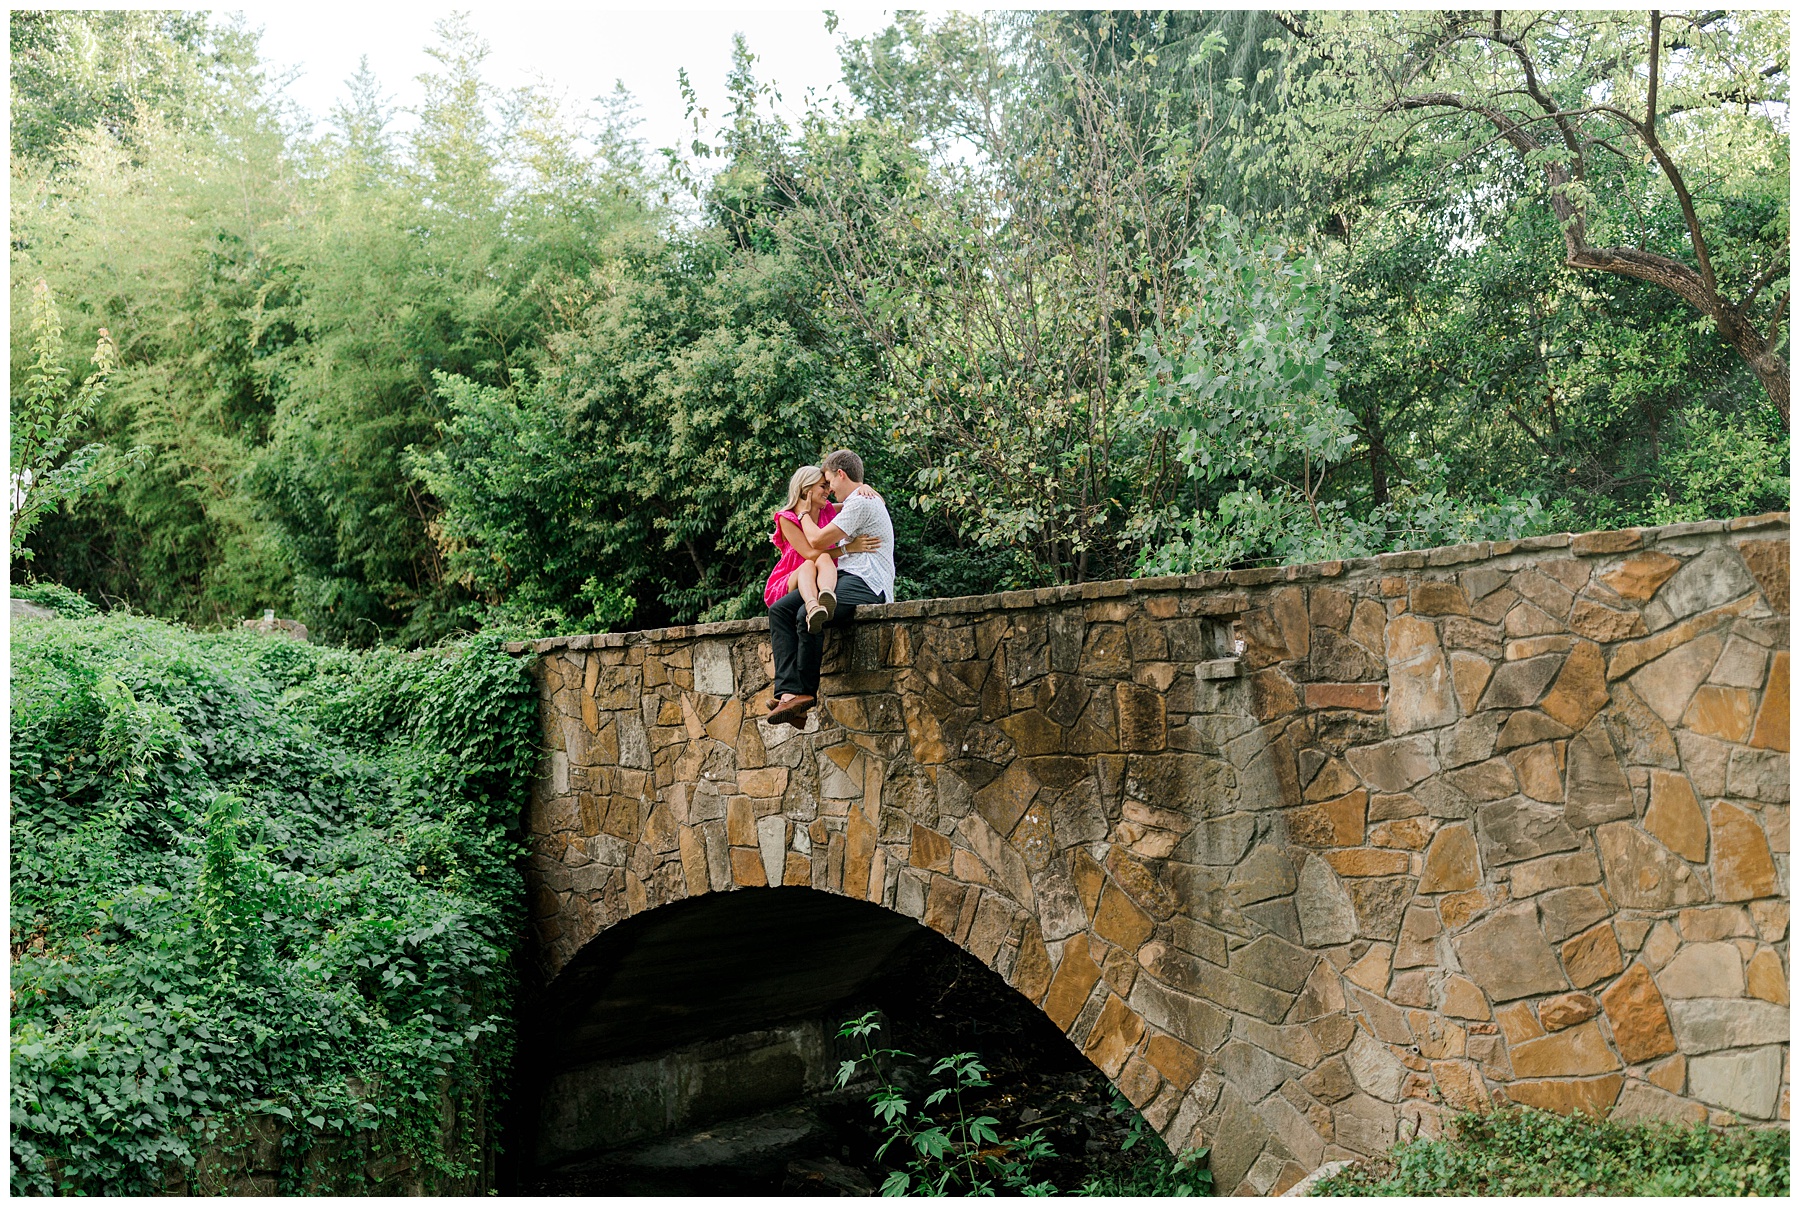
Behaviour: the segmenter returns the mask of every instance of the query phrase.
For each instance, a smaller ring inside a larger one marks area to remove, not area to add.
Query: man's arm
[[[853,494],[845,502],[832,522],[818,533],[818,542],[822,547],[829,548],[848,538],[861,534],[861,518],[867,505],[863,497]]]

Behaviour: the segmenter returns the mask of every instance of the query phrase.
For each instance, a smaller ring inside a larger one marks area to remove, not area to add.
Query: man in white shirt
[[[864,479],[864,464],[854,452],[840,449],[829,454],[821,464],[830,493],[841,505],[836,517],[820,534],[820,545],[829,548],[860,535],[874,535],[881,544],[870,552],[848,553],[839,558],[834,624],[850,620],[857,605],[893,602],[895,575],[893,526],[882,498],[853,494]],[[801,725],[817,698],[823,635],[811,631],[806,621],[804,600],[796,589],[769,607],[772,652],[775,664],[774,702],[768,715],[771,722]]]

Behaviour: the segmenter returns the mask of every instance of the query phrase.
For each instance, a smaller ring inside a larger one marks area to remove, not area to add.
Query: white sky
[[[835,48],[841,36],[863,36],[887,25],[884,9],[840,7],[838,33],[827,34],[823,9],[777,11],[723,7],[715,0],[709,5],[651,11],[593,4],[467,9],[470,24],[491,46],[483,77],[503,89],[543,79],[581,102],[610,92],[618,79],[638,100],[639,134],[648,150],[687,143],[690,133],[676,75],[683,66],[710,116],[705,128],[709,135],[723,112],[733,33],[742,32],[755,56],[757,79],[775,82],[788,112],[799,112],[807,89],[843,97]],[[334,105],[346,96],[345,84],[364,54],[391,105],[415,105],[421,96],[414,77],[436,66],[423,51],[434,40],[433,25],[453,8],[415,4],[304,5],[264,3],[242,8],[249,25],[262,27],[261,51],[271,66],[300,69],[286,93],[323,122]],[[401,115],[393,127],[404,131],[412,122]]]

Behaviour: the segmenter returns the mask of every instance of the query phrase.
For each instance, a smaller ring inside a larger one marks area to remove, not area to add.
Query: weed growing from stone
[[[1583,1115],[1563,1116],[1527,1107],[1509,1107],[1488,1112],[1458,1114],[1443,1138],[1414,1140],[1396,1146],[1384,1157],[1348,1168],[1314,1185],[1314,1196],[1487,1195],[1703,1195],[1787,1197],[1790,1188],[1788,1134],[1785,1130],[1737,1128],[1721,1130],[1659,1122],[1620,1124]]]

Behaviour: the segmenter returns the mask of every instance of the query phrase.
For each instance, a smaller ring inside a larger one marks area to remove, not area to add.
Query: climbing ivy
[[[411,1158],[415,1170],[454,1180],[479,1168],[479,1127],[443,1125],[492,1115],[509,1062],[513,951],[521,921],[518,832],[535,755],[532,685],[492,637],[421,652],[353,654],[250,633],[201,634],[134,615],[14,623],[12,713],[12,1192],[146,1194],[190,1177],[210,1145],[242,1143],[246,1123],[278,1121],[281,1190],[357,1190],[366,1156]],[[362,1158],[307,1162],[317,1147]]]

